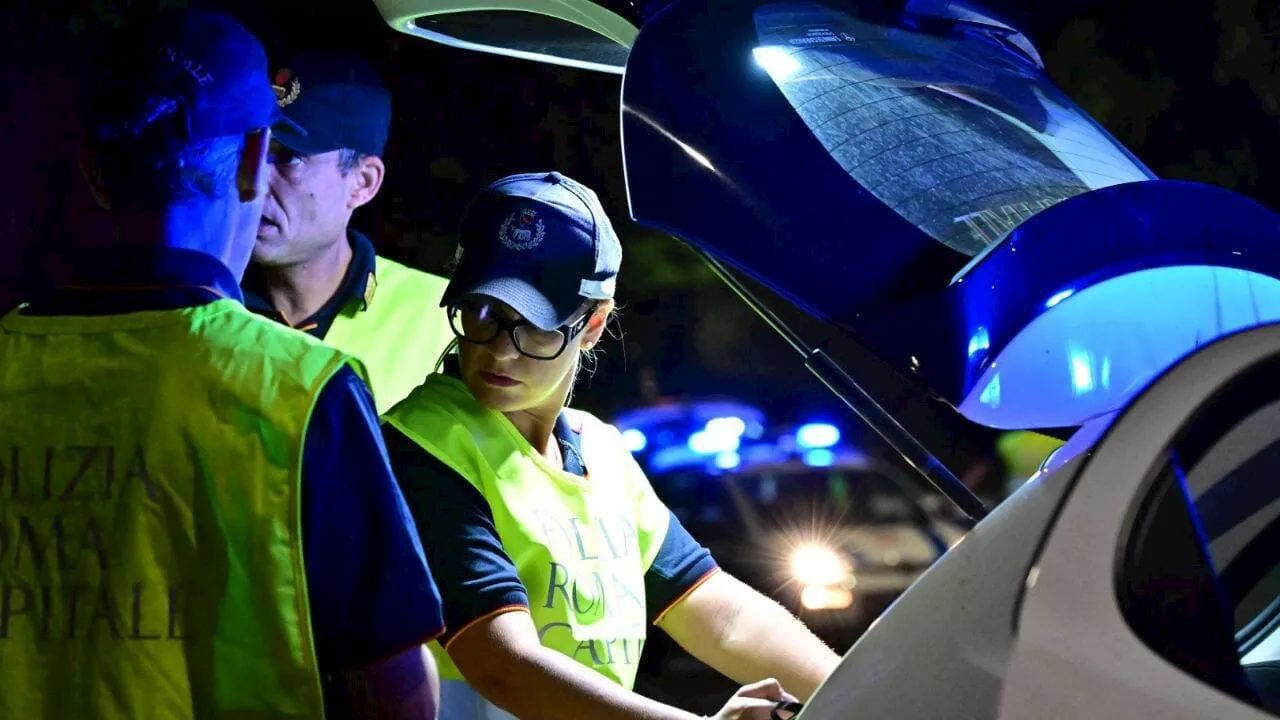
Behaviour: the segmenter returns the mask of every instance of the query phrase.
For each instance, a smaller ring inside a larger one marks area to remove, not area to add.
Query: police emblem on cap
[[[546,230],[544,222],[537,216],[537,212],[532,209],[526,208],[508,215],[498,230],[499,240],[504,246],[514,250],[521,251],[532,249],[541,243],[545,237]]]
[[[296,100],[300,92],[300,82],[290,69],[281,69],[275,73],[272,83],[272,88],[275,94],[278,106],[283,107],[287,106]]]

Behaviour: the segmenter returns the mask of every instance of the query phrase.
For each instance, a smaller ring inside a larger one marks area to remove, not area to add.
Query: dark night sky
[[[639,401],[646,387],[668,394],[733,391],[783,414],[837,411],[817,382],[803,372],[789,349],[700,269],[691,254],[676,242],[622,222],[627,215],[618,149],[618,78],[451,50],[393,32],[383,24],[370,2],[319,3],[299,1],[257,2],[198,2],[230,10],[259,32],[279,62],[294,50],[328,47],[361,50],[382,69],[396,101],[388,183],[376,204],[357,215],[356,225],[373,232],[384,253],[436,271],[453,251],[449,235],[470,195],[490,180],[511,172],[555,167],[595,187],[622,228],[628,259],[620,291],[625,340],[608,350],[591,385],[580,396],[581,404],[604,413]],[[1032,6],[1007,0],[990,4],[1023,24],[1039,46],[1055,81],[1161,176],[1220,184],[1280,210],[1280,132],[1280,68],[1276,48],[1280,19],[1275,0],[1209,0],[1174,4],[1161,0],[1039,2]],[[0,150],[6,168],[0,213],[0,306],[45,286],[65,272],[71,246],[103,235],[106,218],[95,212],[73,167],[78,135],[74,114],[76,78],[96,36],[128,9],[158,4],[83,0],[62,5],[20,0],[6,11],[5,108]],[[851,351],[852,369],[945,459],[967,464],[970,446],[986,438]]]

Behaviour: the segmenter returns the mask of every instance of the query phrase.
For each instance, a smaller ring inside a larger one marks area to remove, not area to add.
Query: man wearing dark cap
[[[378,256],[369,238],[348,226],[354,211],[374,199],[386,174],[383,158],[391,118],[391,97],[373,68],[353,55],[313,53],[299,56],[272,76],[280,107],[292,124],[278,129],[271,152],[269,189],[251,266],[244,283],[248,308],[321,339],[327,344],[359,357],[367,368],[377,408],[384,413],[428,376],[453,338],[444,313],[436,309],[447,281]]]
[[[386,458],[370,396],[351,357],[246,311],[238,285],[251,254],[266,192],[268,144],[278,113],[262,46],[244,27],[222,14],[177,10],[127,24],[95,66],[88,93],[84,170],[100,202],[115,217],[117,238],[113,246],[81,254],[69,284],[0,318],[0,481],[0,559],[0,718],[318,718],[326,715],[434,718],[437,680],[421,645],[442,632],[440,599]]]

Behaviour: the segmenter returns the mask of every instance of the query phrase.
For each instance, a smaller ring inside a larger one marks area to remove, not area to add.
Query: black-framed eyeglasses
[[[450,325],[458,340],[474,344],[483,345],[491,343],[504,331],[510,335],[513,345],[520,354],[536,360],[552,360],[561,355],[569,342],[583,330],[599,303],[593,303],[581,317],[555,330],[542,330],[524,319],[510,320],[499,317],[496,311],[496,303],[485,301],[471,301],[463,300],[447,308]]]

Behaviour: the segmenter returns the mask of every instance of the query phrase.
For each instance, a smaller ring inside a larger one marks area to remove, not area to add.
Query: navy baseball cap
[[[269,79],[267,57],[261,42],[241,24],[223,13],[195,10],[169,10],[129,22],[109,39],[95,67],[87,92],[87,125],[97,140],[117,140],[149,138],[182,144],[228,136],[279,125],[280,115]]]
[[[391,119],[391,98],[378,73],[360,57],[345,53],[317,53],[300,54],[272,74],[272,83],[281,111],[292,125],[276,129],[275,137],[282,145],[296,152],[309,155],[347,148],[363,154],[381,156],[385,150]]]
[[[467,294],[487,295],[508,304],[532,324],[546,331],[565,326],[589,299],[612,300],[622,257],[621,244],[595,192],[556,171],[513,175],[487,186],[468,208],[461,223],[458,265],[442,298],[441,307],[448,307]]]

